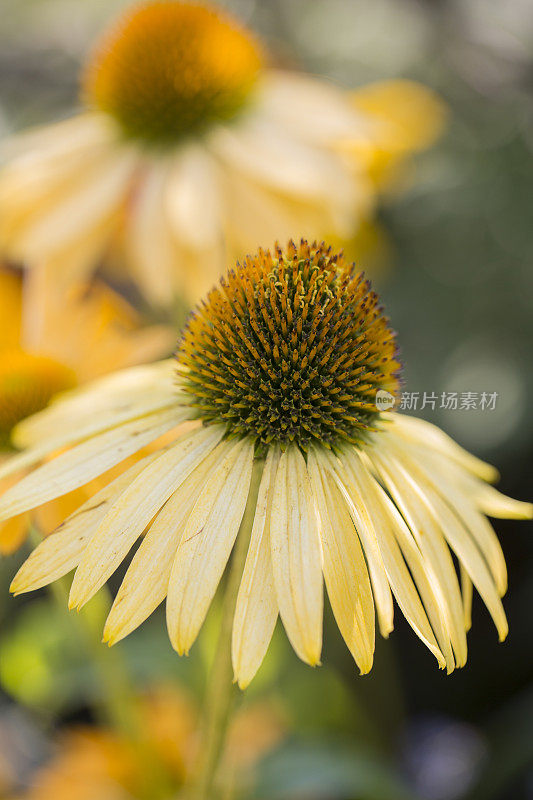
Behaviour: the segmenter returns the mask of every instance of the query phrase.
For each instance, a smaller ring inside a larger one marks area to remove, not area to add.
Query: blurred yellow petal
[[[419,83],[402,79],[372,83],[356,90],[352,94],[353,102],[357,108],[379,122],[378,143],[381,137],[382,146],[393,151],[410,151],[423,149],[430,146],[442,132],[447,116],[447,109],[445,104],[434,91]]]
[[[366,160],[368,173],[376,185],[381,188],[399,178],[406,157],[411,153],[430,147],[443,131],[447,116],[447,109],[443,101],[430,89],[418,83],[407,80],[392,80],[367,85],[353,92],[352,97],[354,105],[358,110],[372,119],[375,125],[373,133],[366,141],[356,143],[355,148],[361,157]]]
[[[29,529],[30,521],[27,515],[20,515],[4,522],[0,523],[0,554],[5,555],[9,555],[17,550],[25,540]]]
[[[5,348],[15,348],[19,346],[21,334],[22,302],[22,285],[21,276],[10,270],[4,268],[0,268],[0,358],[4,358],[2,352]]]

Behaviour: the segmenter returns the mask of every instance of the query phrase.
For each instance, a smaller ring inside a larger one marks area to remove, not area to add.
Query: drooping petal
[[[275,479],[280,456],[278,451],[271,447],[268,453],[261,480],[249,547],[236,604],[232,636],[232,659],[235,678],[240,688],[244,689],[251,681],[262,663],[270,642],[276,623],[278,611],[272,568],[270,540],[270,522]]]
[[[123,560],[139,536],[168,499],[217,444],[225,431],[221,425],[198,428],[185,435],[143,470],[139,476],[131,483],[112,505],[84,552],[73,581],[69,599],[69,606],[79,608],[91,598],[106,581]]]
[[[407,522],[424,557],[431,582],[443,614],[453,647],[457,666],[463,666],[466,661],[467,653],[466,637],[464,627],[462,600],[459,585],[450,552],[439,527],[436,523],[422,491],[412,477],[390,453],[384,459],[374,450],[369,455],[374,466],[378,470],[380,478]]]
[[[215,164],[205,147],[191,144],[181,149],[170,165],[166,193],[166,207],[170,224],[178,241],[186,247],[196,250],[204,250],[214,247],[220,237],[220,199]]]
[[[45,442],[50,451],[63,447],[111,427],[166,407],[176,402],[176,372],[174,358],[151,365],[144,365],[123,370],[95,381],[79,390],[73,391],[43,410],[19,423],[13,434],[13,442],[18,448],[36,447]]]
[[[0,176],[0,241],[3,248],[16,251],[24,246],[21,239],[30,224],[41,217],[43,209],[50,209],[62,202],[86,179],[88,174],[113,152],[113,137],[103,115],[80,115],[70,120],[14,136],[1,144],[0,158],[2,165]],[[39,252],[39,261],[46,255]]]
[[[471,629],[472,619],[473,582],[462,564],[460,565],[461,589],[462,593],[464,613],[465,629],[467,632]]]
[[[187,653],[194,642],[205,617],[226,565],[236,538],[246,505],[252,472],[254,447],[253,440],[246,438],[236,443],[232,441],[227,443],[225,456],[214,471],[208,483],[195,504],[178,547],[171,572],[167,601],[167,626],[172,645],[180,654]]]
[[[312,450],[308,455],[308,468],[319,517],[324,566],[324,577],[333,612],[342,635],[362,674],[369,672],[372,666],[375,641],[375,615],[372,590],[367,567],[359,539],[346,504],[329,471],[321,463],[318,451]]]
[[[56,255],[79,237],[84,237],[92,228],[96,228],[106,217],[116,213],[126,193],[128,184],[132,176],[137,157],[134,151],[126,147],[117,152],[113,151],[92,165],[90,179],[78,182],[65,196],[30,219],[19,238],[20,242],[19,256],[31,261],[36,261]]]
[[[505,639],[508,631],[508,627],[505,615],[494,580],[489,570],[485,559],[459,518],[452,508],[445,502],[429,478],[425,476],[423,470],[419,469],[414,473],[419,491],[424,499],[425,506],[432,518],[435,528],[440,530],[479,592],[493,619],[497,628],[500,640]],[[400,456],[397,463],[402,463]],[[409,461],[405,466],[409,469]]]
[[[413,472],[421,471],[437,492],[455,512],[487,561],[500,596],[504,594],[507,588],[507,569],[502,549],[496,534],[486,517],[477,509],[475,494],[471,485],[473,480],[477,486],[478,481],[468,474],[462,467],[439,455],[432,454],[421,448],[412,445],[398,447],[392,438],[392,445],[396,453]]]
[[[40,505],[78,488],[106,471],[176,426],[183,421],[185,414],[183,410],[174,408],[161,411],[116,427],[92,438],[61,454],[54,459],[44,464],[23,478],[0,498],[0,519],[5,519]]]
[[[117,594],[107,619],[104,631],[104,641],[113,644],[119,641],[130,633],[144,621],[166,597],[173,560],[188,519],[196,501],[224,449],[223,445],[218,445],[211,454],[207,456],[169,499],[157,515],[148,530],[131,562]]]
[[[140,286],[148,298],[155,304],[168,305],[174,294],[177,281],[183,268],[177,244],[170,225],[166,205],[166,195],[168,183],[168,170],[172,161],[163,156],[159,161],[150,164],[143,176],[129,216],[126,245],[134,274]]]
[[[322,642],[323,593],[322,584],[322,555],[316,515],[309,477],[304,459],[297,446],[291,444],[281,456],[275,483],[270,527],[273,571],[277,598],[281,617],[289,639],[298,656],[311,665],[319,664]]]
[[[88,500],[73,513],[52,533],[43,540],[35,549],[21,567],[13,580],[10,588],[11,592],[17,594],[38,589],[65,575],[77,566],[88,543],[96,531],[114,501],[148,464],[156,458],[158,454],[152,454],[142,459],[108,484]]]
[[[317,80],[305,74],[271,69],[263,82],[259,112],[276,121],[279,126],[290,130],[293,134],[309,143],[330,148],[343,142],[368,138],[374,126],[366,115],[361,114],[347,98],[345,92],[331,83]],[[313,126],[308,123],[310,115],[314,118]],[[320,114],[315,113],[320,107]]]
[[[504,495],[492,486],[485,484],[480,481],[476,481],[473,487],[473,492],[479,509],[485,514],[494,518],[513,519],[531,519],[533,516],[533,504],[517,500]]]
[[[497,480],[499,476],[498,471],[491,465],[484,462],[465,450],[439,428],[424,420],[397,413],[391,413],[384,416],[388,423],[392,423],[396,432],[407,439],[433,449],[454,460],[466,469],[486,481],[493,482]]]
[[[346,464],[341,464],[340,460],[327,451],[326,456],[341,492],[345,498],[356,529],[362,544],[368,565],[381,634],[386,638],[393,629],[393,617],[394,611],[391,590],[376,537],[373,521],[369,513],[364,499],[351,471],[351,461],[347,459]]]
[[[389,581],[396,600],[406,619],[418,636],[436,657],[439,664],[442,668],[446,666],[447,661],[437,642],[432,627],[441,634],[438,638],[442,641],[447,639],[436,599],[425,573],[425,566],[420,553],[407,527],[390,499],[368,471],[355,452],[352,462],[352,471],[357,480],[374,524],[374,528]],[[446,653],[452,669],[454,665],[452,652],[448,641],[443,649]],[[426,606],[425,610],[422,601]]]

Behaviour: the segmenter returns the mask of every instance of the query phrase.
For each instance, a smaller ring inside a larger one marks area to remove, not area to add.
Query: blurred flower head
[[[217,280],[225,265],[263,241],[286,238],[296,229],[305,236],[319,232],[350,241],[372,216],[377,189],[412,150],[429,145],[442,125],[443,108],[433,94],[419,85],[400,81],[368,87],[362,92],[347,92],[319,78],[271,68],[264,50],[255,37],[221,8],[196,3],[162,0],[132,7],[104,36],[85,68],[82,94],[87,110],[66,121],[16,136],[4,146],[4,166],[0,174],[0,249],[13,260],[44,268],[63,283],[86,276],[104,261],[108,269],[124,269],[153,303],[169,306],[176,294],[194,301]]]
[[[342,635],[362,673],[372,669],[376,618],[384,637],[393,629],[393,595],[413,629],[448,672],[466,662],[472,582],[484,600],[503,640],[508,629],[500,598],[506,588],[505,561],[496,536],[484,515],[530,518],[533,506],[506,498],[485,482],[496,478],[496,470],[470,455],[432,424],[380,409],[382,396],[393,400],[400,381],[395,336],[369,283],[330,248],[302,243],[249,257],[229,273],[191,315],[174,361],[113,375],[17,426],[15,442],[30,449],[5,467],[11,472],[65,449],[14,486],[0,501],[0,519],[22,512],[83,485],[169,431],[176,431],[173,441],[135,464],[85,503],[34,551],[12,582],[15,593],[36,589],[77,567],[70,594],[71,608],[84,605],[113,573],[142,534],[146,533],[127,571],[106,623],[104,638],[112,644],[130,633],[166,598],[168,635],[176,651],[186,654],[198,635],[244,520],[253,517],[248,554],[241,581],[233,625],[233,666],[241,688],[250,682],[264,658],[279,614],[295,652],[310,665],[319,664],[322,644],[323,580]],[[460,562],[462,593],[451,554]]]
[[[171,348],[172,340],[170,330],[158,325],[141,329],[141,319],[129,304],[103,284],[73,287],[66,298],[57,301],[40,320],[35,318],[33,305],[31,314],[26,315],[27,310],[22,298],[26,290],[21,274],[8,269],[0,269],[0,460],[12,449],[11,432],[17,423],[47,406],[53,396],[110,371],[163,354]],[[49,529],[56,526],[66,511],[70,512],[87,496],[82,490],[39,512],[38,521]],[[26,535],[29,520],[18,518],[0,525],[0,552],[9,552],[17,548]]]

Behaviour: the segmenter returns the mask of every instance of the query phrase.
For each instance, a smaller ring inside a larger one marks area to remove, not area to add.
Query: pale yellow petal
[[[158,454],[152,454],[142,459],[95,494],[66,519],[55,531],[44,539],[35,549],[21,567],[13,580],[10,588],[13,593],[17,594],[38,589],[65,575],[77,566],[88,543],[95,533],[113,502],[147,465],[156,458]]]
[[[322,579],[322,557],[317,518],[307,468],[303,457],[296,445],[290,445],[281,457],[275,483],[270,529],[274,580],[280,613],[288,637],[299,658],[312,665],[319,664],[322,642],[323,596]]]
[[[253,439],[244,439],[236,443],[228,442],[226,454],[213,473],[197,501],[189,518],[175,557],[170,577],[167,601],[167,626],[172,645],[180,654],[187,653],[195,640],[209,607],[227,563],[240,526],[247,500],[252,471],[254,448]]]
[[[431,567],[424,558],[414,538],[412,533],[398,509],[378,484],[382,507],[386,512],[391,525],[391,531],[397,542],[411,574],[423,604],[440,649],[445,659],[447,672],[451,673],[455,667],[455,661],[446,619],[443,609],[443,604],[433,587],[437,585]]]
[[[503,494],[493,487],[476,481],[475,496],[477,505],[481,511],[487,515],[495,518],[510,519],[519,519],[523,520],[533,518],[533,504],[513,499]]]
[[[84,151],[93,152],[95,147],[113,143],[115,127],[111,124],[107,115],[92,113],[82,113],[56,123],[42,125],[19,132],[3,141],[0,153],[2,160],[9,164],[36,167],[42,161],[51,162],[56,171],[69,155],[78,155]]]
[[[166,206],[166,195],[169,178],[168,171],[172,163],[170,159],[163,157],[150,164],[143,176],[132,206],[126,233],[126,244],[129,260],[136,279],[145,294],[153,303],[168,306],[174,295],[180,272],[183,268],[177,243],[173,234]]]
[[[465,629],[467,632],[471,629],[472,623],[472,611],[473,589],[473,582],[462,564],[460,565],[461,589],[462,593],[464,613]]]
[[[175,236],[182,246],[196,250],[207,250],[215,246],[221,237],[220,206],[220,193],[215,164],[206,148],[197,144],[191,144],[181,149],[170,165],[166,187],[166,211]]]
[[[276,448],[271,448],[268,453],[261,480],[249,547],[237,598],[232,636],[232,660],[235,678],[241,690],[246,688],[255,675],[261,664],[267,651],[275,626],[278,614],[271,560],[270,533],[269,529],[275,478],[280,455]]]
[[[104,631],[104,640],[111,645],[119,641],[130,633],[144,621],[166,597],[171,570],[176,551],[185,529],[187,520],[201,491],[204,491],[211,472],[218,462],[223,445],[219,445],[192,473],[169,499],[154,519],[133,558],[120,587],[107,619]]]
[[[113,141],[106,126],[85,117],[40,129],[33,133],[18,135],[1,144],[0,160],[3,164],[0,173],[0,241],[3,247],[11,251],[20,247],[29,226],[42,217],[43,212],[53,209],[82,184],[87,182],[87,177],[114,153]],[[76,129],[76,134],[68,135],[67,129]],[[46,254],[39,253],[39,261]],[[54,130],[56,136],[50,136]]]
[[[459,519],[450,507],[445,503],[431,483],[420,474],[417,482],[426,499],[426,505],[433,518],[435,526],[440,528],[448,543],[455,553],[481,596],[495,623],[501,641],[507,636],[508,627],[504,611],[492,576],[488,568],[486,561]]]
[[[505,560],[500,543],[490,523],[476,507],[475,493],[479,486],[485,486],[470,475],[461,467],[444,456],[433,454],[419,447],[400,442],[400,447],[394,445],[395,451],[403,460],[408,459],[408,468],[415,471],[420,469],[435,489],[452,508],[462,521],[489,565],[500,596],[504,595],[507,588],[507,570]]]
[[[89,176],[55,204],[42,209],[41,213],[32,218],[20,233],[14,252],[19,256],[31,262],[57,254],[64,248],[86,234],[92,227],[96,227],[106,216],[116,211],[126,194],[128,183],[132,176],[137,157],[134,151],[124,147],[95,163]]]
[[[222,426],[209,426],[195,429],[181,438],[147,467],[142,472],[125,490],[112,505],[86,549],[80,562],[72,584],[69,600],[69,607],[81,607],[98,591],[123,560],[139,536],[168,499],[217,444],[225,431]]]
[[[424,420],[397,413],[383,414],[386,420],[394,426],[394,430],[400,435],[425,447],[434,449],[456,461],[469,471],[486,481],[493,482],[497,480],[499,476],[498,471],[492,466],[479,459],[461,447],[438,427]]]
[[[362,544],[368,565],[381,634],[386,638],[393,629],[393,602],[388,578],[384,567],[382,555],[379,548],[372,518],[369,513],[364,498],[352,472],[350,458],[343,463],[328,451],[325,455],[342,494],[345,498],[356,529]]]
[[[435,522],[423,492],[399,461],[390,452],[383,457],[374,450],[369,455],[385,486],[408,524],[425,559],[429,578],[443,614],[453,647],[457,666],[463,666],[466,661],[467,653],[466,637],[464,627],[462,600],[458,580],[450,553],[441,531]]]
[[[340,218],[350,218],[354,226],[356,221],[356,214],[360,201],[358,181],[354,181],[349,171],[338,156],[326,148],[314,147],[268,120],[255,117],[236,129],[220,128],[212,138],[211,145],[227,170],[233,170],[248,179],[250,183],[270,190],[281,196],[300,200],[310,207],[317,203],[327,215],[333,213]]]
[[[176,364],[174,358],[150,365],[144,365],[122,370],[94,381],[90,384],[62,396],[45,409],[21,422],[14,431],[13,440],[18,448],[37,446],[43,441],[52,440],[52,449],[57,449],[113,425],[167,406],[175,396]]]
[[[446,659],[438,645],[429,619],[440,620],[440,611],[429,582],[425,575],[425,568],[421,555],[406,526],[390,499],[364,466],[358,456],[354,454],[352,467],[374,523],[374,528],[392,590],[400,608],[406,619],[414,631],[435,656],[441,668],[446,667]],[[440,640],[446,638],[441,620],[432,626],[441,631]],[[452,670],[454,664],[450,646],[443,648],[447,651]],[[422,602],[430,609],[428,613],[424,608]]]
[[[324,577],[332,609],[342,635],[362,674],[369,672],[372,666],[375,641],[375,615],[371,584],[366,563],[357,533],[345,502],[330,473],[321,463],[319,449],[308,454],[308,468],[319,517],[322,544]]]
[[[276,125],[289,130],[298,138],[321,147],[331,148],[347,140],[353,140],[362,137],[366,140],[372,131],[373,126],[368,117],[355,109],[351,96],[334,84],[300,72],[270,69],[263,80],[258,113],[276,121]],[[309,124],[309,118],[313,118],[313,124]],[[320,109],[320,113],[316,114],[316,109]]]
[[[23,478],[0,498],[0,521],[45,503],[78,488],[140,450],[166,432],[177,426],[184,418],[183,411],[171,409],[158,412],[139,419],[123,424],[87,440],[44,464]]]

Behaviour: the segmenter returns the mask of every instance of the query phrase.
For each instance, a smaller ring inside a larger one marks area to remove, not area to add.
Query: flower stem
[[[233,552],[223,600],[222,617],[214,660],[210,673],[205,694],[202,733],[198,758],[187,795],[187,800],[213,800],[213,787],[216,781],[233,707],[238,691],[232,681],[231,642],[233,619],[237,596],[248,549],[255,511],[263,463],[255,461],[247,503]]]

